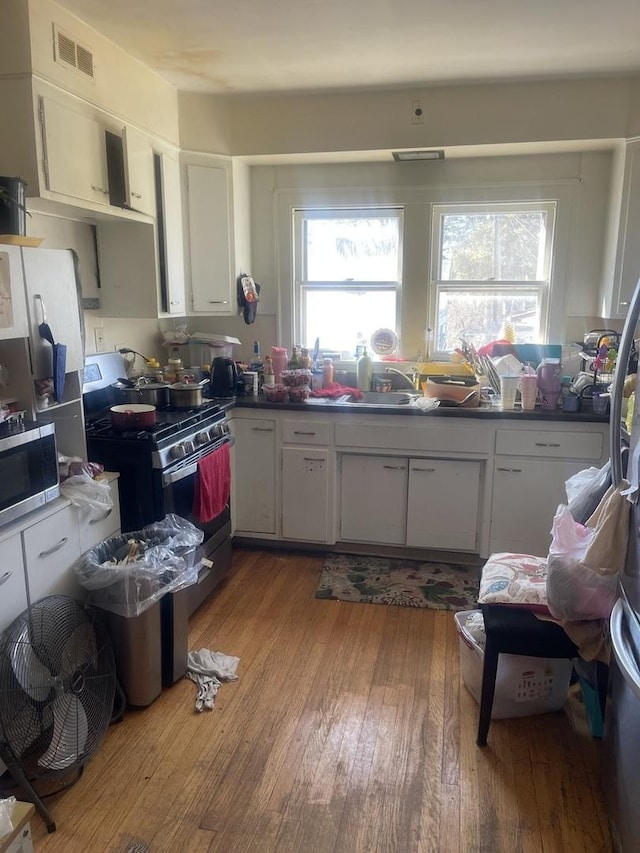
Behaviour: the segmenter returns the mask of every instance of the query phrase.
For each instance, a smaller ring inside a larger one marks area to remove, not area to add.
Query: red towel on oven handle
[[[230,492],[230,444],[224,444],[220,448],[205,456],[198,461],[198,469],[195,481],[193,509],[194,518],[201,523],[205,523],[215,518],[223,511],[229,500]]]

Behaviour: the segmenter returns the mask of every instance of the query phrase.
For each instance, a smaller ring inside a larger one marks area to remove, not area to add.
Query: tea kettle
[[[232,359],[224,357],[215,357],[211,367],[210,391],[209,396],[216,398],[223,398],[234,397],[236,393],[238,378],[238,373],[235,363]]]

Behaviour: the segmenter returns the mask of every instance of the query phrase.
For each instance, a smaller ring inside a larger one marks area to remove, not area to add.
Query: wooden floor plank
[[[478,707],[460,680],[457,628],[450,612],[331,601],[314,598],[322,561],[321,555],[242,548],[234,552],[234,573],[190,620],[189,648],[208,648],[239,656],[239,681],[221,686],[213,712],[194,712],[195,684],[185,679],[168,689],[147,709],[126,712],[122,723],[110,727],[104,742],[76,785],[48,801],[59,830],[49,836],[38,816],[31,826],[39,853],[207,851],[211,853],[370,853],[478,853],[605,852],[611,848],[597,774],[601,744],[591,738],[580,699],[571,694],[567,711],[526,718],[492,721],[487,748],[475,746]]]

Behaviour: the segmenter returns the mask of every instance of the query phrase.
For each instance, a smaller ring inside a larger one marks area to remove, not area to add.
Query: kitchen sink
[[[354,403],[359,405],[384,406],[390,406],[409,405],[413,398],[420,396],[417,392],[413,393],[409,391],[401,391],[379,392],[370,391],[368,392],[363,392],[361,399],[357,399],[355,395],[346,395],[342,398],[338,398],[335,402],[342,403]]]

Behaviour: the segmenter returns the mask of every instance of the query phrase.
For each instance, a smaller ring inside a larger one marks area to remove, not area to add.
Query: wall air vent
[[[93,80],[94,78],[94,57],[92,52],[87,48],[81,45],[74,39],[62,31],[54,24],[54,56],[56,63],[86,76]]]

